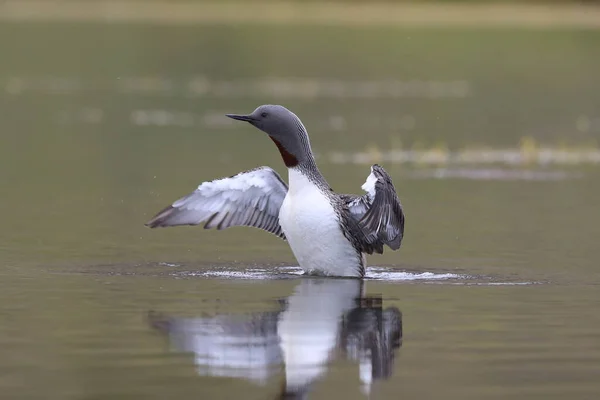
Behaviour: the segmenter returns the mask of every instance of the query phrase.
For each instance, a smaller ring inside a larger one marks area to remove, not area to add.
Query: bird
[[[262,229],[287,241],[300,267],[306,275],[365,278],[366,255],[383,253],[385,245],[392,250],[399,250],[404,236],[405,215],[391,178],[384,168],[377,164],[371,166],[369,175],[361,188],[367,193],[360,195],[335,193],[318,168],[311,147],[307,130],[296,114],[281,105],[266,104],[258,107],[250,114],[225,114],[229,118],[248,123],[266,133],[276,146],[288,171],[289,186],[276,171],[266,165],[241,172],[235,175],[202,183],[191,193],[177,200],[159,212],[145,225],[151,228],[204,224],[204,228],[220,230],[236,226],[248,226]]]

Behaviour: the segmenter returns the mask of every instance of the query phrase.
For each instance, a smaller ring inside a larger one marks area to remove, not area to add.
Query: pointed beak
[[[255,120],[249,115],[244,115],[230,114],[226,114],[227,117],[240,121],[251,122]]]

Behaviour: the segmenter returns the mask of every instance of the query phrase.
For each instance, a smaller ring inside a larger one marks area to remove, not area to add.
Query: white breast
[[[289,169],[289,190],[282,204],[279,216],[280,224],[293,252],[301,267],[308,273],[341,276],[358,276],[361,265],[361,258],[348,240],[344,237],[335,211],[329,200],[323,192],[300,171],[296,169]]]

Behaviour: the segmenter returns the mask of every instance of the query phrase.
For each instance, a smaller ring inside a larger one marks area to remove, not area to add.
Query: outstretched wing
[[[371,167],[371,172],[362,188],[368,193],[361,197],[345,196],[349,212],[357,222],[357,227],[361,232],[360,239],[362,251],[370,254],[374,252],[383,253],[383,244],[394,250],[399,249],[403,238],[405,219],[401,203],[398,198],[391,178],[381,166],[376,164]]]
[[[275,171],[268,167],[259,167],[233,176],[202,183],[194,192],[178,200],[161,211],[145,225],[151,228],[184,225],[197,225],[205,221],[204,229],[216,228],[220,230],[234,226],[251,226],[265,230],[285,239],[279,221],[279,211],[288,189],[287,185]]]

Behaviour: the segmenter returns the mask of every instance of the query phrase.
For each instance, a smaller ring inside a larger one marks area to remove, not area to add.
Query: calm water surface
[[[4,399],[277,398],[285,395],[310,398],[595,399],[600,392],[600,268],[600,213],[600,164],[589,161],[527,161],[539,146],[587,151],[600,134],[599,32],[592,31],[481,31],[375,28],[172,26],[3,23],[0,27],[0,136],[0,176],[2,180],[0,243],[0,391]],[[407,214],[406,238],[401,251],[371,258],[367,281],[301,277],[287,244],[264,232],[240,228],[217,232],[185,227],[150,231],[142,224],[157,211],[201,182],[265,164],[285,173],[274,147],[262,133],[224,119],[225,112],[248,112],[261,103],[283,103],[300,115],[308,129],[323,172],[336,191],[359,193],[370,162],[381,161],[393,177]],[[455,152],[470,148],[513,149],[506,161],[472,163],[460,158],[440,163],[381,158],[387,149],[428,149]]]

